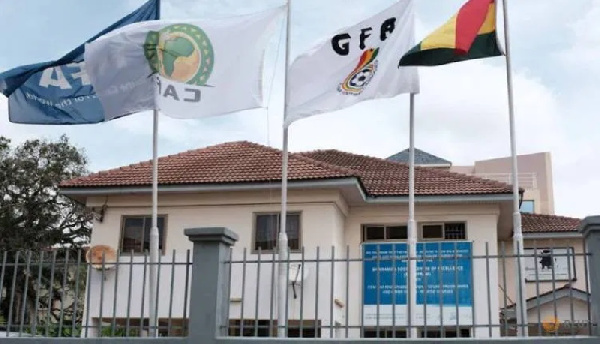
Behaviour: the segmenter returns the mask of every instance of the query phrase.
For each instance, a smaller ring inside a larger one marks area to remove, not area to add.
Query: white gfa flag
[[[293,121],[322,113],[342,109],[363,101],[378,98],[388,98],[404,93],[419,93],[419,79],[416,67],[398,67],[399,59],[414,46],[414,9],[413,0],[402,0],[379,13],[353,26],[341,30],[316,46],[311,50],[295,59],[288,70],[288,104],[284,122],[285,126],[290,125]]]
[[[160,109],[168,116],[178,118],[196,118],[224,114],[263,106],[262,87],[262,75],[266,45],[276,26],[277,20],[284,12],[284,7],[279,7],[264,12],[224,19],[208,20],[167,21],[163,20],[147,21],[129,25],[101,37],[85,46],[86,71],[105,112],[107,120],[143,110]]]

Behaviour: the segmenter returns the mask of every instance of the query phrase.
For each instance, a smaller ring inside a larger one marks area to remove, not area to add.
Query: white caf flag
[[[166,115],[176,118],[196,118],[224,114],[263,106],[262,81],[264,55],[269,38],[276,28],[277,20],[284,12],[285,7],[279,7],[259,13],[224,19],[172,21],[159,20],[136,23],[111,32],[86,45],[84,56],[87,74],[102,105],[107,119],[111,119],[135,112],[152,109],[160,109]]]
[[[416,67],[398,67],[399,59],[414,46],[414,7],[413,0],[402,0],[383,11],[353,26],[342,29],[304,54],[297,57],[291,65],[288,72],[288,103],[284,122],[285,126],[290,125],[293,121],[322,113],[343,109],[365,100],[393,97],[403,93],[419,93],[419,79]]]

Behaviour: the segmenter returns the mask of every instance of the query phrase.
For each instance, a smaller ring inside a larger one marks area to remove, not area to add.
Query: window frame
[[[390,326],[382,326],[378,328],[376,327],[370,326],[368,327],[364,327],[361,333],[361,339],[404,339],[408,338],[408,331],[406,327],[400,326],[396,327],[395,330]],[[366,336],[368,332],[369,336]]]
[[[527,214],[535,214],[535,200],[531,200],[527,199],[528,200],[522,200],[521,204],[519,207],[519,212]],[[524,212],[522,209],[523,205],[527,202],[531,202],[532,205],[531,212]]]
[[[424,222],[418,223],[418,241],[424,242],[441,241],[450,241],[448,242],[457,241],[469,241],[468,228],[468,221],[436,221],[434,222]],[[445,234],[447,224],[456,224],[459,223],[464,224],[465,232],[465,239],[447,239]],[[442,238],[423,238],[423,226],[427,226],[430,225],[442,225]]]
[[[383,241],[388,242],[406,242],[408,239],[408,224],[402,223],[386,223],[380,224],[371,223],[367,224],[361,224],[361,243],[370,242],[379,242]],[[407,231],[407,239],[388,239],[388,227],[406,227]],[[380,239],[366,240],[366,229],[369,227],[384,227],[384,239]]]
[[[279,231],[281,211],[265,211],[263,212],[253,212],[252,221],[252,254],[258,254],[259,251],[256,247],[257,221],[257,217],[263,215],[278,215],[277,227],[278,225],[278,231]],[[298,215],[298,248],[294,249],[290,248],[289,251],[291,253],[298,253],[302,252],[303,232],[302,228],[303,224],[302,216],[303,218],[303,211],[288,211],[286,215]],[[274,253],[277,249],[277,238],[276,236],[274,248],[269,250],[263,249],[260,250],[261,254],[268,253]],[[288,246],[289,248],[289,241]]]
[[[120,232],[120,236],[118,244],[118,249],[119,255],[124,256],[131,255],[131,251],[126,252],[122,251],[122,245],[124,237],[125,226],[126,218],[148,218],[152,219],[152,215],[143,215],[145,214],[137,215],[130,215],[122,214],[121,217]],[[162,246],[162,251],[159,246],[159,255],[164,256],[167,250],[166,246],[168,231],[168,214],[158,214],[156,218],[164,218],[164,223],[163,234],[161,242]],[[134,250],[133,255],[136,256],[143,256],[145,252],[135,252]]]
[[[419,223],[418,226],[418,231],[417,235],[418,241],[424,241],[422,242],[431,241],[442,241],[446,240],[445,237],[445,226],[444,222],[427,222],[423,223]],[[431,238],[424,238],[424,226],[441,226],[441,237]]]
[[[228,319],[228,336],[235,338],[270,338],[277,337],[279,328],[277,319],[266,319],[262,318],[256,319],[243,319],[244,325],[244,330],[248,329],[250,331],[254,332],[255,323],[259,331],[263,330],[262,334],[268,334],[267,336],[263,335],[256,335],[253,333],[245,337],[241,331],[242,319],[236,318]],[[321,338],[323,326],[322,324],[322,320],[304,319],[302,321],[297,319],[288,319],[286,328],[288,333],[287,338]],[[304,336],[304,332],[300,332],[300,327],[304,331],[314,330],[315,335],[311,336]],[[289,329],[298,330],[298,336],[289,336]],[[263,333],[266,329],[267,333]]]
[[[417,225],[417,238],[418,242],[445,241],[469,241],[468,228],[468,221],[433,221],[431,222],[419,222]],[[408,225],[401,223],[368,223],[361,225],[361,243],[370,242],[407,242],[407,239],[389,239],[387,227],[406,227],[408,232]],[[455,224],[457,223],[464,224],[465,230],[465,239],[445,239],[446,224]],[[428,225],[442,225],[442,238],[423,238],[423,227]],[[366,240],[366,227],[384,227],[384,239],[380,239]]]

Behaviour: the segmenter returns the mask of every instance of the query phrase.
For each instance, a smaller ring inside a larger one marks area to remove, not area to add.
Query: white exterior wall
[[[498,208],[490,205],[472,205],[467,206],[417,206],[415,210],[415,216],[418,225],[425,222],[441,222],[462,221],[466,222],[467,234],[467,239],[473,242],[473,254],[477,256],[485,255],[485,242],[489,243],[489,255],[496,255]],[[361,227],[365,224],[406,224],[408,219],[408,208],[399,206],[382,206],[375,206],[352,208],[346,224],[346,239],[351,248],[351,258],[361,258]],[[473,287],[474,292],[475,324],[489,324],[487,293],[487,283],[488,279],[476,278]],[[357,300],[350,304],[349,316],[351,324],[360,324],[361,315],[362,285],[362,272],[351,274],[349,284],[353,287],[350,292],[349,300]],[[491,296],[491,320],[493,324],[499,324],[497,296],[497,266],[494,261],[490,259],[489,280]],[[472,268],[479,275],[486,272],[486,264],[485,259],[474,259]],[[475,337],[488,337],[488,328],[477,328]],[[360,269],[362,263],[353,263],[356,269]],[[355,336],[360,336],[359,329],[353,331]],[[492,334],[499,337],[499,332],[496,328]]]
[[[243,259],[243,250],[247,247],[245,287],[242,296],[243,264],[233,264],[230,319],[241,318],[241,301],[244,305],[243,319],[264,319],[277,318],[276,298],[271,285],[277,281],[277,271],[273,274],[271,263],[273,254],[263,254],[257,294],[257,255],[253,250],[253,213],[278,212],[280,208],[278,191],[210,194],[159,195],[159,214],[167,216],[166,236],[166,252],[161,258],[163,262],[173,260],[172,251],[176,249],[175,261],[185,262],[186,251],[193,247],[183,232],[184,228],[201,227],[227,227],[240,235],[233,251],[233,260]],[[350,258],[361,258],[361,225],[366,224],[407,223],[407,207],[380,205],[349,207],[337,191],[290,191],[288,211],[301,211],[301,242],[305,249],[305,260],[315,259],[318,246],[320,260],[330,259],[333,245],[336,259],[346,258],[346,246],[350,251]],[[362,298],[362,262],[335,262],[333,271],[331,262],[322,262],[318,266],[313,262],[305,262],[308,277],[303,283],[304,302],[302,308],[304,320],[320,319],[322,326],[330,326],[330,320],[343,326],[347,323],[351,326],[360,325]],[[497,228],[499,209],[494,205],[470,204],[450,206],[416,206],[417,223],[429,222],[466,221],[468,240],[474,242],[473,251],[475,255],[485,255],[485,242],[489,242],[489,255],[497,254]],[[133,318],[141,317],[143,270],[142,265],[134,267],[131,287],[129,283],[129,269],[122,265],[118,272],[116,312],[113,313],[115,279],[116,271],[111,271],[106,274],[102,308],[100,303],[101,278],[98,272],[92,273],[90,288],[91,293],[90,318],[99,317],[101,307],[104,318],[127,317],[129,289],[132,293],[129,315]],[[92,245],[104,244],[119,248],[122,215],[150,215],[150,197],[122,196],[108,198],[108,209],[102,223],[95,222],[92,238]],[[186,274],[183,265],[175,268],[175,282],[172,307],[170,302],[171,288],[171,268],[163,265],[160,274],[158,318],[182,317]],[[475,292],[476,324],[488,324],[487,279],[477,278],[473,287]],[[491,319],[494,324],[498,324],[498,270],[495,260],[490,260],[489,284],[491,288]],[[288,290],[289,308],[289,319],[300,319],[300,302],[301,288],[296,288],[299,297],[294,300],[291,286]],[[337,330],[332,335],[327,328],[322,328],[321,337],[345,337],[345,329]],[[485,259],[475,259],[472,267],[478,274],[486,271]],[[105,204],[105,198],[88,199],[88,206]],[[148,287],[146,282],[144,317],[148,317]],[[476,337],[488,337],[487,328],[477,329]],[[350,329],[350,337],[360,337],[360,329]],[[301,254],[292,252],[291,259],[301,260]],[[338,305],[331,301],[331,296],[342,302]],[[127,256],[119,258],[121,262],[130,262]],[[347,271],[349,279],[348,296],[346,290]],[[140,257],[134,257],[136,263],[144,260]],[[316,291],[317,274],[319,286]]]
[[[587,278],[585,273],[588,268],[583,257],[584,250],[583,243],[583,238],[558,239],[542,239],[534,240],[528,239],[524,240],[524,249],[531,249],[535,247],[540,248],[558,248],[573,247],[575,255],[580,254],[570,259],[575,259],[575,271],[572,271],[574,281],[572,283],[573,287],[585,291],[590,289],[586,287]],[[555,288],[561,288],[570,282],[565,280],[563,281],[556,281],[554,284],[550,281],[540,281],[539,286],[533,281],[525,282],[526,298],[534,297],[550,291]],[[507,277],[506,281],[507,287],[507,295],[510,300],[515,300],[516,294],[516,287],[515,280],[516,276],[515,259],[506,259],[506,263]],[[505,247],[506,255],[513,255],[513,245],[511,240],[504,243]],[[503,273],[500,269],[500,281],[503,282]],[[503,249],[500,246],[499,250]]]
[[[243,299],[242,294],[243,267],[241,263],[234,264],[232,270],[232,281],[230,319],[241,318],[240,298],[244,303],[243,319],[271,319],[271,306],[276,320],[276,297],[272,303],[272,253],[261,254],[261,274],[257,283],[257,252],[253,252],[253,235],[254,213],[280,212],[279,193],[269,193],[231,193],[227,195],[172,195],[160,197],[158,214],[167,216],[165,254],[160,257],[163,262],[172,262],[174,249],[176,262],[186,262],[186,250],[192,250],[192,244],[183,233],[184,229],[195,227],[227,227],[240,235],[233,251],[233,259],[239,261],[243,259],[244,247],[247,251],[246,278]],[[332,244],[336,247],[338,258],[342,255],[344,212],[347,207],[336,191],[317,191],[313,192],[290,192],[288,206],[290,212],[301,211],[301,243],[306,249],[305,259],[314,259],[317,245],[321,247],[320,259],[330,258]],[[103,291],[101,272],[93,271],[90,277],[90,319],[102,316],[107,318],[128,316],[138,318],[142,315],[143,265],[133,267],[131,288],[132,292],[131,303],[127,305],[130,271],[128,266],[121,266],[118,271],[106,271]],[[101,224],[95,221],[91,245],[105,244],[118,249],[121,234],[122,216],[127,215],[150,215],[148,199],[141,197],[123,197],[108,199],[108,209]],[[175,282],[172,305],[170,300],[171,290],[171,267],[161,265],[159,289],[158,317],[183,317],[183,310],[186,270],[184,266],[175,266],[174,278]],[[330,325],[327,321],[330,317],[329,296],[331,292],[331,264],[320,263],[319,268],[319,294],[325,302],[319,301],[318,314],[324,325]],[[316,265],[308,262],[305,267],[309,275],[304,291],[305,299],[303,310],[305,319],[314,319],[315,307],[314,297]],[[299,319],[299,298],[294,300],[291,286],[289,290],[289,319]],[[144,316],[148,318],[148,283],[146,274]],[[117,309],[113,313],[115,281],[117,289]],[[118,258],[121,263],[127,263],[131,260],[127,254]],[[289,259],[301,260],[301,254],[293,252]],[[337,280],[337,274],[334,288],[340,288],[345,285]],[[136,256],[133,262],[142,263],[144,258]],[[99,294],[104,294],[101,308]],[[104,203],[104,199],[91,201]],[[258,313],[255,305],[258,296]],[[275,270],[275,284],[278,277]],[[323,331],[322,336],[330,336]]]
[[[570,322],[571,320],[577,324],[586,324],[589,318],[588,307],[586,302],[576,299],[573,300],[572,304],[573,312],[571,317],[571,301],[567,298],[556,299],[556,318],[563,324]],[[540,313],[539,317],[542,323],[555,317],[555,306],[553,301],[540,306]],[[528,321],[532,324],[538,324],[538,313],[537,308],[528,311]]]

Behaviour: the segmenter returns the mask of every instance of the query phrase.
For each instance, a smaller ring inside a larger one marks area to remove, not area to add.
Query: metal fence
[[[236,234],[220,227],[185,230],[194,245],[194,251],[165,253],[160,257],[155,311],[159,317],[158,332],[167,339],[147,339],[155,342],[234,343],[260,342],[293,343],[295,336],[317,344],[335,341],[387,342],[391,340],[414,341],[413,332],[417,337],[433,339],[468,336],[473,343],[508,340],[521,343],[551,343],[564,340],[588,344],[597,342],[600,286],[600,272],[588,267],[600,265],[600,218],[597,231],[588,237],[581,251],[549,246],[547,242],[533,244],[522,258],[523,265],[545,260],[544,269],[527,269],[527,323],[516,324],[514,313],[516,259],[509,247],[460,241],[444,243],[424,243],[417,251],[417,318],[407,318],[409,303],[405,281],[409,266],[404,243],[368,243],[359,248],[345,247],[312,248],[293,252],[285,263],[288,269],[284,323],[277,323],[277,255],[235,248]],[[0,271],[0,337],[34,337],[21,340],[56,344],[65,337],[101,337],[118,342],[116,337],[145,337],[149,330],[148,255],[121,254],[117,263],[94,268],[87,263],[81,251],[56,250],[49,252],[2,252]],[[513,338],[518,327],[529,328],[530,338]],[[545,250],[549,250],[555,266],[549,270]],[[273,338],[282,333],[289,338]],[[13,339],[0,339],[12,344]]]
[[[58,249],[44,252],[1,252],[0,281],[0,337],[28,337],[33,336],[56,337],[133,337],[146,336],[149,331],[149,296],[148,286],[150,265],[147,254],[120,254],[117,263],[106,262],[94,267],[85,260],[85,250],[76,250]],[[185,336],[187,332],[191,259],[189,250],[182,255],[172,254],[167,262],[163,254],[158,263],[158,287],[156,298],[156,312],[161,315],[156,329],[161,336]]]
[[[529,274],[535,277],[524,287],[528,300],[528,323],[516,323],[514,308],[516,269],[516,255],[509,252],[503,243],[493,249],[490,244],[480,244],[453,241],[445,243],[426,243],[416,258],[418,283],[416,319],[408,319],[410,304],[406,284],[409,267],[406,244],[400,243],[371,244],[370,252],[365,247],[354,250],[347,246],[340,250],[335,247],[303,249],[298,253],[292,253],[285,263],[288,267],[289,285],[287,289],[285,322],[283,326],[277,323],[276,309],[277,257],[274,253],[250,252],[246,250],[233,256],[231,261],[232,282],[229,299],[235,303],[230,306],[229,323],[220,325],[231,336],[265,337],[276,336],[279,331],[285,331],[287,337],[328,338],[406,338],[411,329],[415,329],[418,337],[428,338],[516,336],[517,327],[528,328],[530,334],[537,336],[592,335],[595,324],[591,316],[587,253],[551,247],[546,248],[554,262],[566,262],[566,272],[560,276],[556,269],[541,270],[537,263]],[[520,255],[522,264],[548,259],[532,248],[533,253]],[[468,244],[474,251],[467,255],[460,248],[461,244]],[[578,273],[574,267],[582,267]]]

